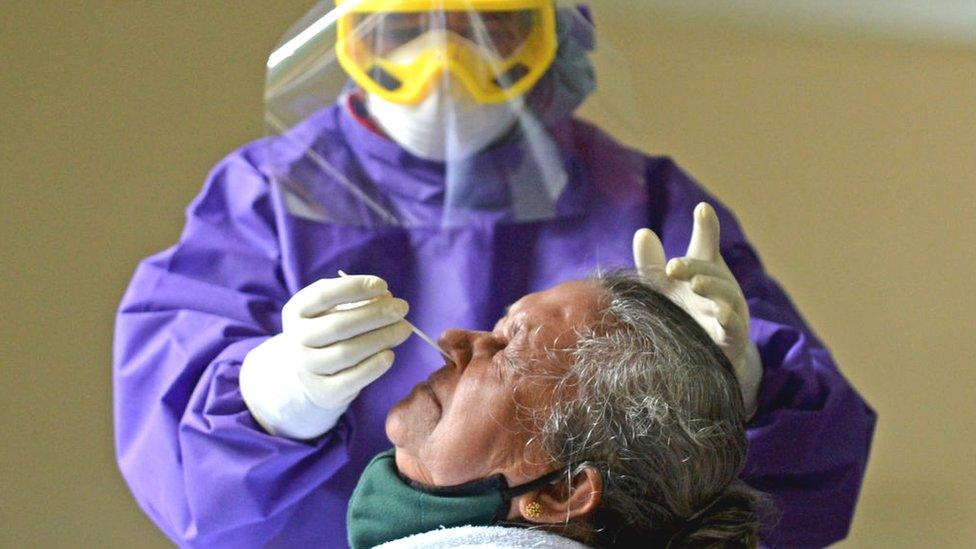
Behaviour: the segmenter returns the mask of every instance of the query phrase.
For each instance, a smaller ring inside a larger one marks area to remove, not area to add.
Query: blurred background
[[[832,350],[845,374],[881,416],[851,537],[841,547],[976,547],[976,373],[976,321],[976,1],[823,0],[651,1],[617,0],[628,12],[618,21],[596,4],[597,28],[642,65],[634,99],[648,105],[639,143],[648,152],[670,155],[735,211],[764,260]],[[169,543],[138,510],[114,464],[111,409],[111,343],[114,312],[137,261],[175,242],[183,222],[183,211],[215,161],[260,134],[265,59],[284,30],[311,6],[302,0],[92,2],[5,2],[0,14],[0,158],[2,162],[2,339],[0,483],[0,546],[164,547]]]

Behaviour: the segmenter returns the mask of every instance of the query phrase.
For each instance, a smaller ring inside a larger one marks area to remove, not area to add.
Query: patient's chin
[[[387,436],[395,447],[410,449],[418,449],[428,438],[440,419],[442,411],[439,403],[425,384],[418,384],[407,396],[394,405],[387,417],[385,427]]]

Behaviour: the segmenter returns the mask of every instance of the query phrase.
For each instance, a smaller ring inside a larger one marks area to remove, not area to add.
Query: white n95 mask
[[[510,103],[478,104],[462,89],[455,87],[448,89],[440,85],[437,90],[432,90],[423,101],[415,105],[403,105],[390,102],[377,96],[367,95],[367,108],[375,123],[392,139],[408,151],[421,158],[443,162],[449,159],[458,160],[472,156],[497,140],[513,128],[519,115]]]
[[[522,99],[497,103],[478,102],[454,75],[444,72],[441,78],[434,82],[424,98],[415,104],[393,102],[371,92],[367,96],[367,109],[375,122],[388,136],[408,151],[421,158],[438,161],[459,160],[474,155],[507,133],[516,124]],[[459,40],[445,30],[428,32],[398,49],[390,58],[405,63],[439,45]],[[494,54],[489,51],[483,51],[482,55],[489,58]]]

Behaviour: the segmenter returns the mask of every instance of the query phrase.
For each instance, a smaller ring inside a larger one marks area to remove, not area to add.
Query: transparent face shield
[[[329,0],[319,3],[285,35],[268,59],[265,101],[266,171],[291,213],[310,220],[341,225],[372,226],[456,226],[480,222],[519,223],[550,219],[572,209],[574,186],[581,184],[573,166],[579,152],[571,141],[569,118],[585,101],[589,112],[608,113],[625,109],[633,94],[617,93],[607,97],[608,108],[600,107],[593,62],[595,41],[589,10],[546,0]],[[610,53],[607,74],[619,85],[627,81],[623,58]]]

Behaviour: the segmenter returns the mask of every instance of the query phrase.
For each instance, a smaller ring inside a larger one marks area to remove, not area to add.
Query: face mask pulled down
[[[556,480],[564,471],[557,470],[531,482],[510,488],[502,474],[454,486],[443,487],[422,485],[402,476],[396,468],[394,449],[377,455],[366,467],[350,500],[347,515],[347,532],[349,545],[354,549],[370,547],[394,540],[444,527],[496,524],[506,518],[513,498],[539,488]]]

